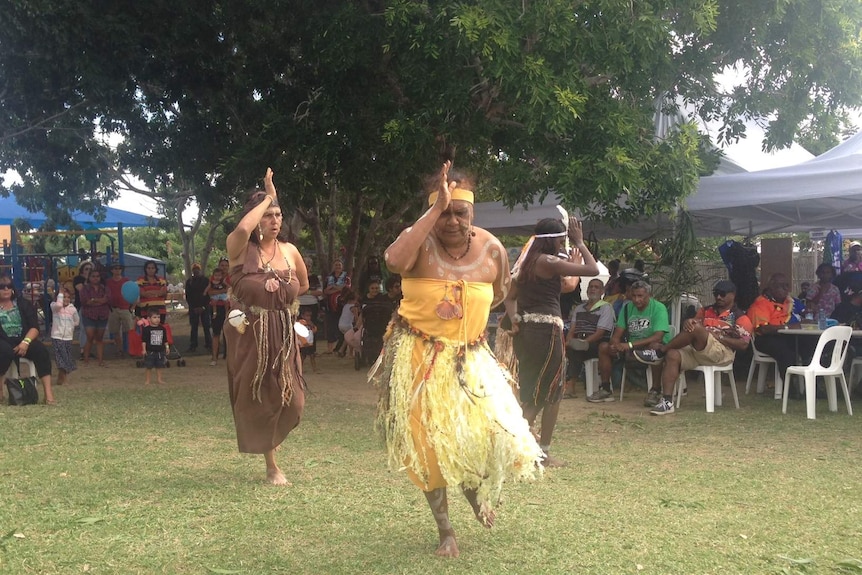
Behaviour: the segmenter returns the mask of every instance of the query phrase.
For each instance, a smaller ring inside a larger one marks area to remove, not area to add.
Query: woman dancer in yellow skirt
[[[424,491],[439,529],[438,556],[456,557],[460,554],[448,514],[447,485],[461,486],[479,522],[491,528],[495,517],[493,506],[498,502],[503,481],[529,479],[541,472],[542,453],[513,394],[509,373],[496,361],[483,336],[490,308],[503,300],[510,284],[507,253],[498,240],[486,230],[473,227],[473,185],[461,174],[449,174],[450,162],[444,163],[429,201],[430,208],[387,249],[384,259],[391,272],[401,274],[403,297],[381,357],[369,375],[381,389],[378,423],[386,435],[389,464],[392,469],[406,469],[411,480]]]

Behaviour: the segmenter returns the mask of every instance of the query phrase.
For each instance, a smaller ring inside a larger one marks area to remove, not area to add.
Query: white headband
[[[548,238],[565,237],[567,234],[566,230],[561,232],[555,233],[540,234],[533,236],[536,238]]]

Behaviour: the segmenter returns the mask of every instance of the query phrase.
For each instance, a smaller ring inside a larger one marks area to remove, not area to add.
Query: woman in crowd
[[[842,272],[855,272],[862,271],[862,242],[854,241],[849,244],[848,251],[848,258],[842,263]]]
[[[394,274],[387,277],[385,284],[386,294],[392,306],[396,310],[402,298],[401,283],[401,279],[400,275]]]
[[[841,301],[841,294],[839,289],[832,281],[834,277],[834,269],[830,263],[821,263],[816,269],[816,275],[819,281],[810,287],[806,295],[806,311],[813,313],[815,319],[819,317],[819,312],[823,311],[824,317],[830,317],[835,308]]]
[[[293,302],[308,289],[307,273],[303,260],[295,246],[280,237],[283,216],[272,179],[272,170],[268,168],[265,178],[265,192],[255,192],[246,204],[239,222],[226,240],[230,266],[231,312],[243,312],[246,321],[227,322],[224,332],[227,343],[227,371],[231,402],[240,452],[264,454],[267,481],[275,485],[286,485],[288,480],[275,462],[275,450],[299,423],[304,408],[305,388],[294,325],[296,319]]]
[[[99,367],[105,365],[103,357],[104,347],[103,337],[110,312],[107,290],[101,279],[101,272],[95,269],[90,272],[87,284],[80,291],[82,323],[86,329],[87,340],[83,352],[85,366],[89,365],[90,351],[94,343],[96,348],[96,355]]]
[[[584,243],[581,225],[576,218],[570,218],[568,228],[560,219],[546,218],[537,223],[532,244],[517,267],[518,271],[506,300],[507,313],[512,322],[514,350],[518,360],[520,395],[524,416],[532,428],[538,413],[542,412],[540,446],[544,454],[543,464],[547,466],[559,466],[563,463],[549,455],[550,445],[558,414],[564,381],[563,359],[565,355],[564,335],[560,307],[560,296],[563,278],[567,276],[593,276],[598,274],[598,265]],[[565,258],[559,256],[567,234],[574,247]]]
[[[344,340],[340,349],[337,353],[341,358],[347,354],[348,350],[357,351],[361,340],[357,323],[359,316],[359,295],[349,288],[347,288],[340,293],[343,304],[339,320],[338,328],[342,335]]]
[[[35,364],[36,374],[42,382],[45,402],[50,405],[55,404],[51,381],[52,367],[49,352],[39,339],[38,317],[35,307],[23,298],[18,297],[11,277],[3,274],[0,278],[0,374],[5,374],[14,360],[21,357],[31,360]],[[2,396],[4,386],[0,386],[0,398]]]
[[[338,323],[341,315],[343,302],[340,296],[343,290],[350,287],[351,283],[350,278],[344,268],[343,264],[340,260],[336,260],[333,265],[331,273],[327,276],[324,288],[324,294],[327,300],[326,323],[327,353],[333,353],[340,345],[343,340],[343,336],[338,327]]]
[[[341,312],[341,318],[338,322],[338,328],[344,336],[344,349],[338,354],[343,358],[349,350],[351,356],[362,351],[362,336],[360,320],[359,294],[350,289],[344,290],[344,308]]]
[[[141,318],[148,319],[150,311],[155,310],[159,313],[162,325],[166,320],[166,300],[168,292],[167,287],[167,283],[165,279],[157,275],[158,268],[156,261],[147,261],[144,266],[144,275],[139,277],[137,280],[140,292],[139,302],[136,308],[136,315]]]
[[[80,297],[80,291],[88,282],[88,277],[90,273],[94,268],[93,262],[89,261],[85,261],[80,264],[77,275],[73,278],[74,302],[76,309],[80,311],[82,309]],[[84,360],[84,349],[87,340],[85,326],[81,323],[79,326],[78,341],[79,341],[80,359]]]
[[[301,317],[305,311],[311,312],[311,320],[314,324],[316,328],[320,327],[319,321],[321,309],[320,303],[323,296],[323,286],[322,279],[319,274],[313,272],[314,267],[312,258],[307,256],[303,259],[308,272],[309,288],[307,292],[299,296],[300,312]],[[317,337],[314,337],[311,346],[316,354]],[[311,356],[312,351],[305,351],[307,355]]]

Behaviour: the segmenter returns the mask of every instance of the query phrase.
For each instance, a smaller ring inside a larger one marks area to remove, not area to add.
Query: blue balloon
[[[137,283],[133,281],[128,281],[123,284],[121,288],[121,293],[123,297],[130,305],[135,304],[138,300],[140,296],[140,289]]]

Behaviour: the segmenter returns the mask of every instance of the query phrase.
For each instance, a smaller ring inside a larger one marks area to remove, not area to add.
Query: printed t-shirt
[[[627,329],[628,341],[638,341],[649,337],[657,331],[663,331],[662,343],[668,343],[671,337],[667,309],[662,303],[651,297],[643,311],[637,309],[633,302],[627,302],[623,307],[617,318],[617,327]]]

